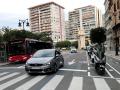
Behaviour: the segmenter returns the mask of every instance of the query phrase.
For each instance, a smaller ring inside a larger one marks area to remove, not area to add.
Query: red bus
[[[26,39],[19,40],[9,41],[7,45],[7,49],[8,61],[11,62],[26,62],[31,56],[34,52],[40,49],[49,49],[53,47],[52,43],[40,41],[34,39],[24,38]]]

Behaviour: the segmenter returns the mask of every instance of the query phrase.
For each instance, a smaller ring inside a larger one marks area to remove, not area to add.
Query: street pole
[[[24,24],[26,23],[26,26],[30,26],[29,25],[28,19],[24,19],[26,20],[19,20],[18,26],[20,27],[23,26],[23,29],[21,30],[25,30]],[[22,25],[21,26],[21,24],[22,24]]]

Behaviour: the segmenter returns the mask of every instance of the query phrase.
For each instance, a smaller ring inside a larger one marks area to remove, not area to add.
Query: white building
[[[100,11],[97,7],[90,5],[89,6],[85,6],[85,7],[78,8],[70,12],[69,13],[69,23],[70,27],[69,25],[70,29],[70,33],[72,38],[70,39],[75,39],[79,38],[77,36],[79,31],[78,30],[80,29],[77,29],[82,27],[85,31],[85,35],[86,39],[89,39],[90,37],[90,30],[93,28],[101,27],[103,25],[102,20],[102,15]]]
[[[65,33],[64,30],[64,7],[61,6],[53,2],[48,2],[50,3],[47,3],[35,6],[29,8],[30,14],[30,27],[31,31],[36,33],[40,32],[44,32],[51,31],[52,33],[51,37],[54,43],[55,42],[56,42],[64,40]]]

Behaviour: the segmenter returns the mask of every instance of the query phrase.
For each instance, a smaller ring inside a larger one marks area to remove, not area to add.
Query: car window
[[[54,50],[39,50],[41,51],[37,51],[33,56],[33,58],[48,57],[54,57],[55,53],[54,55]]]

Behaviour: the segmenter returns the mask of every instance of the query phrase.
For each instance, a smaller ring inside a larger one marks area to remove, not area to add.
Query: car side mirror
[[[56,57],[60,56],[58,55],[60,54],[56,54]]]

